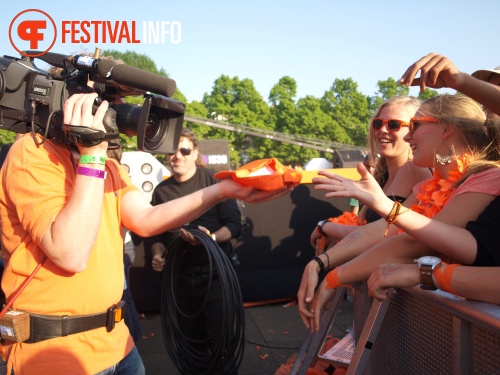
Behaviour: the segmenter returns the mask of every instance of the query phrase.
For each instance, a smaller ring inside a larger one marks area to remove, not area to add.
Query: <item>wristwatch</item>
[[[440,267],[442,262],[440,258],[433,256],[425,256],[419,258],[417,262],[420,272],[420,283],[421,281],[420,287],[425,290],[437,290],[433,282],[432,276],[433,270]]]
[[[317,228],[320,234],[324,236],[327,236],[323,230],[322,229],[323,225],[328,222],[330,221],[328,219],[324,219],[324,220],[319,221],[317,225]]]

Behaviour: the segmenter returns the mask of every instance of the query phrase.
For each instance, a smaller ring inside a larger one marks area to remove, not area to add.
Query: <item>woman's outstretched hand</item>
[[[377,182],[365,167],[362,162],[357,165],[358,172],[361,176],[361,180],[356,181],[334,174],[324,171],[319,171],[318,174],[324,176],[313,178],[312,181],[315,185],[315,190],[323,190],[327,191],[324,197],[339,197],[356,198],[364,204],[377,211],[377,208],[385,208],[383,207],[377,207],[377,203],[383,200],[388,199]]]

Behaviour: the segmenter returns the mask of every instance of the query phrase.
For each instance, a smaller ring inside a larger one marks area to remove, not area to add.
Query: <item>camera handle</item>
[[[119,135],[118,128],[116,124],[116,111],[109,107],[104,116],[103,122],[106,132],[99,130],[83,126],[78,126],[63,124],[62,129],[65,135],[71,142],[87,147],[98,145],[104,140],[108,141],[114,139],[118,139]],[[93,112],[94,114],[97,107],[95,105]]]

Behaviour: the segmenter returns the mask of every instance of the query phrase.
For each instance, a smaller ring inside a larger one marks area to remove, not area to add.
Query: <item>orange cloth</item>
[[[44,254],[40,246],[42,238],[66,204],[76,178],[69,151],[64,146],[47,140],[40,147],[36,147],[31,136],[27,135],[14,143],[8,154],[0,175],[0,219],[5,267],[2,280],[2,288],[8,299],[18,287],[33,271]],[[67,315],[93,314],[103,312],[121,299],[124,282],[123,259],[123,240],[121,232],[120,199],[128,192],[137,189],[116,161],[108,159],[106,165],[107,176],[105,183],[104,206],[98,235],[85,270],[79,273],[73,273],[62,270],[48,258],[36,275],[12,305],[14,309],[42,314]],[[47,340],[37,343],[13,343],[6,340],[1,348],[3,358],[9,355],[8,366],[13,366],[16,375],[31,374],[94,374],[115,364],[125,357],[135,345],[123,320],[109,334],[104,327],[82,333]]]
[[[220,179],[232,178],[234,180],[243,185],[254,187],[261,190],[270,191],[277,190],[282,188],[299,184],[301,180],[301,172],[288,167],[283,166],[280,162],[273,158],[257,160],[255,160],[241,167],[234,171],[222,171],[215,174],[215,178]]]
[[[349,286],[346,284],[342,284],[339,280],[338,274],[338,270],[339,269],[335,268],[327,274],[325,278],[327,283],[327,288],[329,289],[336,288],[340,286]]]

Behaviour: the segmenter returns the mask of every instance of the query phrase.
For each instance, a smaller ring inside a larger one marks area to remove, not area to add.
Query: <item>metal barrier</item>
[[[500,306],[481,302],[468,300],[440,291],[431,292],[415,287],[406,289],[396,289],[389,300],[385,302],[374,301],[368,314],[364,316],[354,314],[354,326],[363,326],[363,330],[355,335],[356,346],[346,374],[373,374],[377,375],[410,374],[500,374]],[[310,353],[293,374],[305,374],[310,363],[318,355],[321,345],[312,345],[314,353]],[[354,304],[364,305],[367,297],[365,285],[357,288],[361,293],[355,294]],[[322,322],[321,329],[316,335],[323,337],[327,334],[321,330],[330,328],[332,322]],[[324,315],[324,320],[334,319],[335,314],[331,312]],[[314,338],[310,338],[308,343],[315,342]],[[333,359],[332,364],[337,365]]]
[[[378,334],[373,344],[370,369],[375,374],[500,374],[500,306],[481,302],[468,300],[440,291],[431,292],[416,287],[396,291],[389,303]],[[376,322],[368,319],[363,328],[367,330]],[[373,303],[372,309],[378,307]]]

